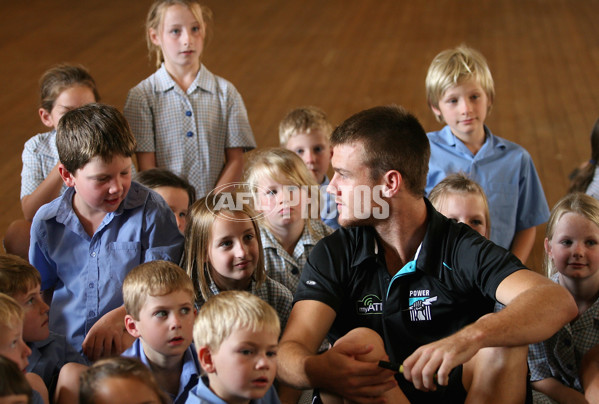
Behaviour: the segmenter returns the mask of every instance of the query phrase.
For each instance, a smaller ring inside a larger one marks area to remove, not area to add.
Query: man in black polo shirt
[[[295,297],[295,303],[281,342],[279,352],[279,378],[297,388],[317,387],[358,402],[370,403],[383,402],[382,394],[396,385],[391,372],[378,368],[377,364],[355,360],[355,356],[368,353],[372,348],[366,344],[339,343],[324,354],[315,355],[320,343],[327,334],[332,343],[356,327],[368,327],[380,333],[391,361],[403,364],[404,373],[394,378],[410,402],[463,402],[467,395],[477,402],[523,401],[526,369],[526,345],[548,338],[576,315],[576,305],[566,290],[527,268],[511,253],[487,240],[465,225],[456,223],[439,214],[423,196],[430,153],[428,139],[419,122],[402,108],[392,106],[373,108],[354,115],[339,126],[332,135],[334,176],[327,190],[335,195],[342,228],[316,245],[304,269]],[[505,309],[493,314],[493,305],[497,301],[506,305]]]

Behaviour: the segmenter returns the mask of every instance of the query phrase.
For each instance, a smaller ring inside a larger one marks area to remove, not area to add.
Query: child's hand
[[[128,334],[124,326],[125,308],[122,306],[111,311],[100,318],[92,327],[86,336],[82,346],[84,354],[93,361],[103,358],[120,355],[123,351],[123,334]]]

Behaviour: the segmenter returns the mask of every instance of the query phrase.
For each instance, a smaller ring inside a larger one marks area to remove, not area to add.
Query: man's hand
[[[100,318],[92,327],[86,336],[82,346],[84,354],[93,361],[103,358],[120,355],[123,351],[124,347],[122,339],[124,334],[128,334],[125,328],[124,319],[125,311],[123,306],[109,312]]]

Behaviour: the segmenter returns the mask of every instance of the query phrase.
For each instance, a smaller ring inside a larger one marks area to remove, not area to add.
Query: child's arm
[[[559,403],[578,404],[587,404],[587,401],[582,393],[575,390],[564,385],[554,378],[548,378],[540,380],[531,383],[534,389],[544,394]]]
[[[243,156],[244,148],[225,148],[225,159],[226,161],[215,188],[223,191],[224,189],[221,190],[220,187],[230,183],[236,182],[240,182],[242,177],[243,167]]]
[[[136,155],[137,160],[138,164],[138,168],[140,172],[146,170],[153,168],[156,168],[156,165],[155,152],[137,152]]]
[[[532,250],[534,243],[536,235],[536,227],[532,227],[527,229],[521,230],[515,233],[510,250],[515,256],[519,258],[521,262],[525,264]]]
[[[45,404],[49,404],[49,396],[47,388],[40,376],[34,373],[25,373],[25,377],[32,389],[39,393]]]
[[[21,203],[22,209],[25,219],[31,221],[39,208],[43,205],[50,202],[59,196],[62,187],[63,181],[58,171],[58,165],[56,165],[47,176],[31,194],[23,196]]]
[[[131,345],[134,339],[130,338],[128,333],[125,328],[124,318],[126,314],[124,306],[120,306],[101,317],[91,328],[82,344],[83,352],[90,360],[94,361],[101,358],[119,355],[127,348]]]

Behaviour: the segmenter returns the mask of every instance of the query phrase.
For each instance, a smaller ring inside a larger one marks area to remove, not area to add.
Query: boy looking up
[[[190,393],[187,403],[228,404],[273,404],[280,403],[276,391],[272,385],[276,374],[276,358],[280,328],[279,318],[275,310],[267,303],[256,296],[244,291],[225,291],[208,299],[199,312],[194,328],[194,339],[201,365],[207,375],[202,377],[196,386]]]
[[[438,121],[448,124],[440,131],[428,133],[431,149],[427,182],[425,190],[426,194],[450,173],[463,172],[482,186],[489,201],[492,226],[490,240],[509,250],[523,262],[527,260],[534,243],[537,226],[547,221],[549,210],[539,178],[529,153],[519,145],[493,135],[484,124],[494,100],[494,84],[488,65],[481,53],[463,45],[439,53],[431,63],[426,78],[427,101]]]
[[[334,198],[326,192],[326,188],[329,183],[327,172],[329,168],[332,152],[329,139],[332,132],[332,126],[328,120],[326,114],[318,108],[310,106],[295,109],[289,112],[280,123],[279,127],[280,145],[294,152],[300,156],[314,177],[316,181],[321,187],[321,192],[323,200],[321,204],[321,218],[323,222],[333,229],[339,228],[337,221],[338,214]]]
[[[193,284],[188,275],[179,266],[167,261],[153,261],[137,266],[126,277],[123,284],[123,297],[127,313],[125,320],[127,331],[136,339],[132,346],[121,355],[137,358],[151,369],[160,387],[169,394],[174,404],[184,403],[190,390],[197,384],[200,367],[195,351],[191,346],[195,315],[194,302],[195,294]]]
[[[51,302],[49,322],[50,329],[66,336],[72,346],[92,359],[122,353],[121,338],[125,331],[123,325],[124,312],[121,288],[124,277],[132,268],[144,262],[159,259],[178,261],[181,255],[183,238],[168,207],[158,195],[136,183],[131,183],[131,157],[135,149],[135,140],[124,117],[116,108],[100,104],[90,104],[65,113],[58,124],[56,142],[60,160],[59,172],[68,189],[63,195],[39,209],[33,220],[29,256],[31,264],[40,271],[45,301]],[[94,327],[95,323],[108,312],[118,309]]]

